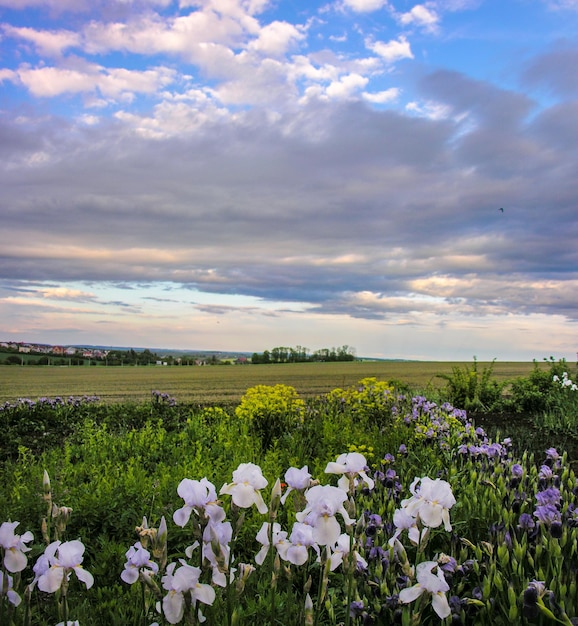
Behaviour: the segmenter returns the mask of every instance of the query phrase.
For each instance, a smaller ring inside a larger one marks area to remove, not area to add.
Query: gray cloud
[[[361,96],[330,100],[328,85],[359,71],[358,84],[383,70],[377,58],[348,58],[321,50],[300,61],[303,74],[296,80],[297,56],[256,61],[249,48],[236,55],[224,48],[202,62],[209,69],[226,59],[228,81],[201,88],[188,77],[159,66],[159,75],[170,76],[183,92],[159,92],[140,105],[92,101],[84,116],[66,119],[38,104],[0,113],[0,212],[4,244],[0,250],[0,276],[6,291],[25,298],[40,291],[39,283],[107,283],[131,293],[140,285],[169,283],[185,289],[198,312],[225,317],[235,309],[227,304],[196,303],[191,291],[240,295],[305,307],[309,313],[419,324],[419,316],[428,312],[442,319],[454,311],[466,316],[556,314],[578,321],[578,308],[572,296],[578,284],[578,221],[576,213],[578,157],[577,49],[567,42],[528,62],[521,70],[518,91],[444,69],[405,78],[417,104],[405,111],[370,107]],[[102,305],[139,313],[142,309],[128,300],[99,300],[86,292],[52,292],[52,298],[90,304],[90,312]],[[171,296],[146,297],[159,305],[184,304]],[[121,3],[113,4],[115,19],[122,19]],[[301,93],[301,82],[318,90]],[[99,107],[117,112],[108,119]],[[111,50],[126,49],[107,41]],[[70,88],[61,75],[63,93]],[[101,36],[111,34],[104,24]]]
[[[575,104],[556,105],[529,119],[532,103],[528,98],[448,72],[437,72],[423,79],[424,95],[474,118],[474,123],[411,117],[389,111],[375,111],[360,103],[313,103],[298,112],[288,111],[271,123],[256,110],[232,119],[207,123],[198,132],[156,139],[135,136],[118,122],[82,129],[51,118],[36,126],[36,133],[14,138],[1,171],[3,224],[9,243],[0,254],[0,271],[4,279],[39,280],[173,281],[208,291],[316,303],[319,311],[374,317],[393,307],[397,311],[411,305],[395,300],[396,295],[411,292],[414,279],[437,275],[461,277],[474,273],[489,292],[457,287],[451,297],[485,310],[495,301],[520,312],[559,310],[576,320],[575,306],[535,295],[529,299],[527,289],[511,290],[507,298],[501,293],[514,275],[559,281],[575,280],[578,256],[575,246],[578,226],[575,213],[577,154],[569,136],[576,131]],[[349,304],[342,294],[365,291],[381,294],[381,306]]]
[[[576,97],[578,93],[578,49],[575,42],[559,42],[556,48],[531,60],[528,64],[522,76],[523,82],[527,85],[548,90],[555,95],[561,97]]]

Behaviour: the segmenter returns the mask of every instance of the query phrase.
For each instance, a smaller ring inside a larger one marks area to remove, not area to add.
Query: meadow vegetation
[[[0,407],[2,483],[0,487],[1,624],[149,625],[155,623],[268,624],[573,624],[578,616],[578,487],[575,474],[578,409],[577,368],[552,359],[532,365],[523,375],[508,380],[497,378],[498,364],[453,364],[440,385],[425,385],[425,393],[392,378],[366,376],[315,394],[301,394],[296,386],[276,380],[261,381],[219,402],[184,401],[165,390],[153,390],[146,401],[104,402],[91,395],[11,400]],[[527,421],[526,439],[511,437],[508,429],[520,417]],[[488,411],[503,421],[481,428]],[[245,369],[264,373],[266,366],[249,366]],[[280,366],[274,371],[287,373],[292,366]]]
[[[346,388],[367,377],[373,377],[429,393],[445,386],[446,382],[440,375],[451,375],[455,368],[471,368],[470,363],[393,361],[357,361],[353,362],[297,363],[259,365],[143,367],[108,367],[0,366],[0,401],[14,401],[21,397],[34,398],[41,397],[96,395],[104,402],[147,401],[152,391],[158,389],[170,394],[180,401],[201,404],[237,404],[248,388],[258,385],[286,384],[295,388],[301,397],[312,397],[328,392],[337,387]],[[492,367],[492,378],[501,383],[528,376],[537,367],[541,371],[549,371],[549,363],[495,362]],[[482,369],[492,364],[482,362],[477,365]]]

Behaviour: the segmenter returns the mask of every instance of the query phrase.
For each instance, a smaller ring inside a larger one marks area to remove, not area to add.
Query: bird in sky
[[[504,213],[504,208],[501,207],[499,210],[500,211],[503,213]]]

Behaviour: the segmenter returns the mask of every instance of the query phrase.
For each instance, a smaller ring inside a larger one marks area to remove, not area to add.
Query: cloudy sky
[[[362,356],[440,360],[576,358],[578,332],[578,0],[324,0],[0,0],[0,340],[196,349],[259,351],[282,345],[314,349],[349,344]]]

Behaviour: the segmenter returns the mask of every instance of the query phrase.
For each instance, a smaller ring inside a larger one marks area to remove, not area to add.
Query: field
[[[365,626],[372,624],[496,626],[578,624],[578,480],[578,372],[572,364],[552,361],[537,368],[530,363],[372,362],[253,366],[169,367],[1,367],[0,439],[0,574],[7,584],[0,593],[0,625],[12,626],[79,624],[86,626],[136,626],[202,623],[231,626]],[[475,423],[461,408],[469,405],[476,412]],[[490,429],[484,420],[490,416],[498,421]],[[13,402],[18,397],[43,400]]]
[[[169,394],[179,401],[203,404],[220,403],[237,403],[248,388],[257,385],[285,384],[292,386],[304,397],[315,396],[339,387],[348,387],[367,377],[374,377],[380,380],[399,381],[419,390],[442,387],[446,382],[437,375],[451,373],[453,368],[465,364],[452,362],[406,362],[385,361],[377,362],[315,363],[272,365],[257,365],[190,367],[108,367],[0,366],[0,402],[13,401],[23,397],[34,399],[41,397],[96,395],[106,402],[149,400],[153,389]],[[523,362],[494,362],[493,377],[499,382],[529,375],[535,364]],[[491,364],[479,362],[477,367],[481,370]],[[544,370],[549,367],[543,363]]]

